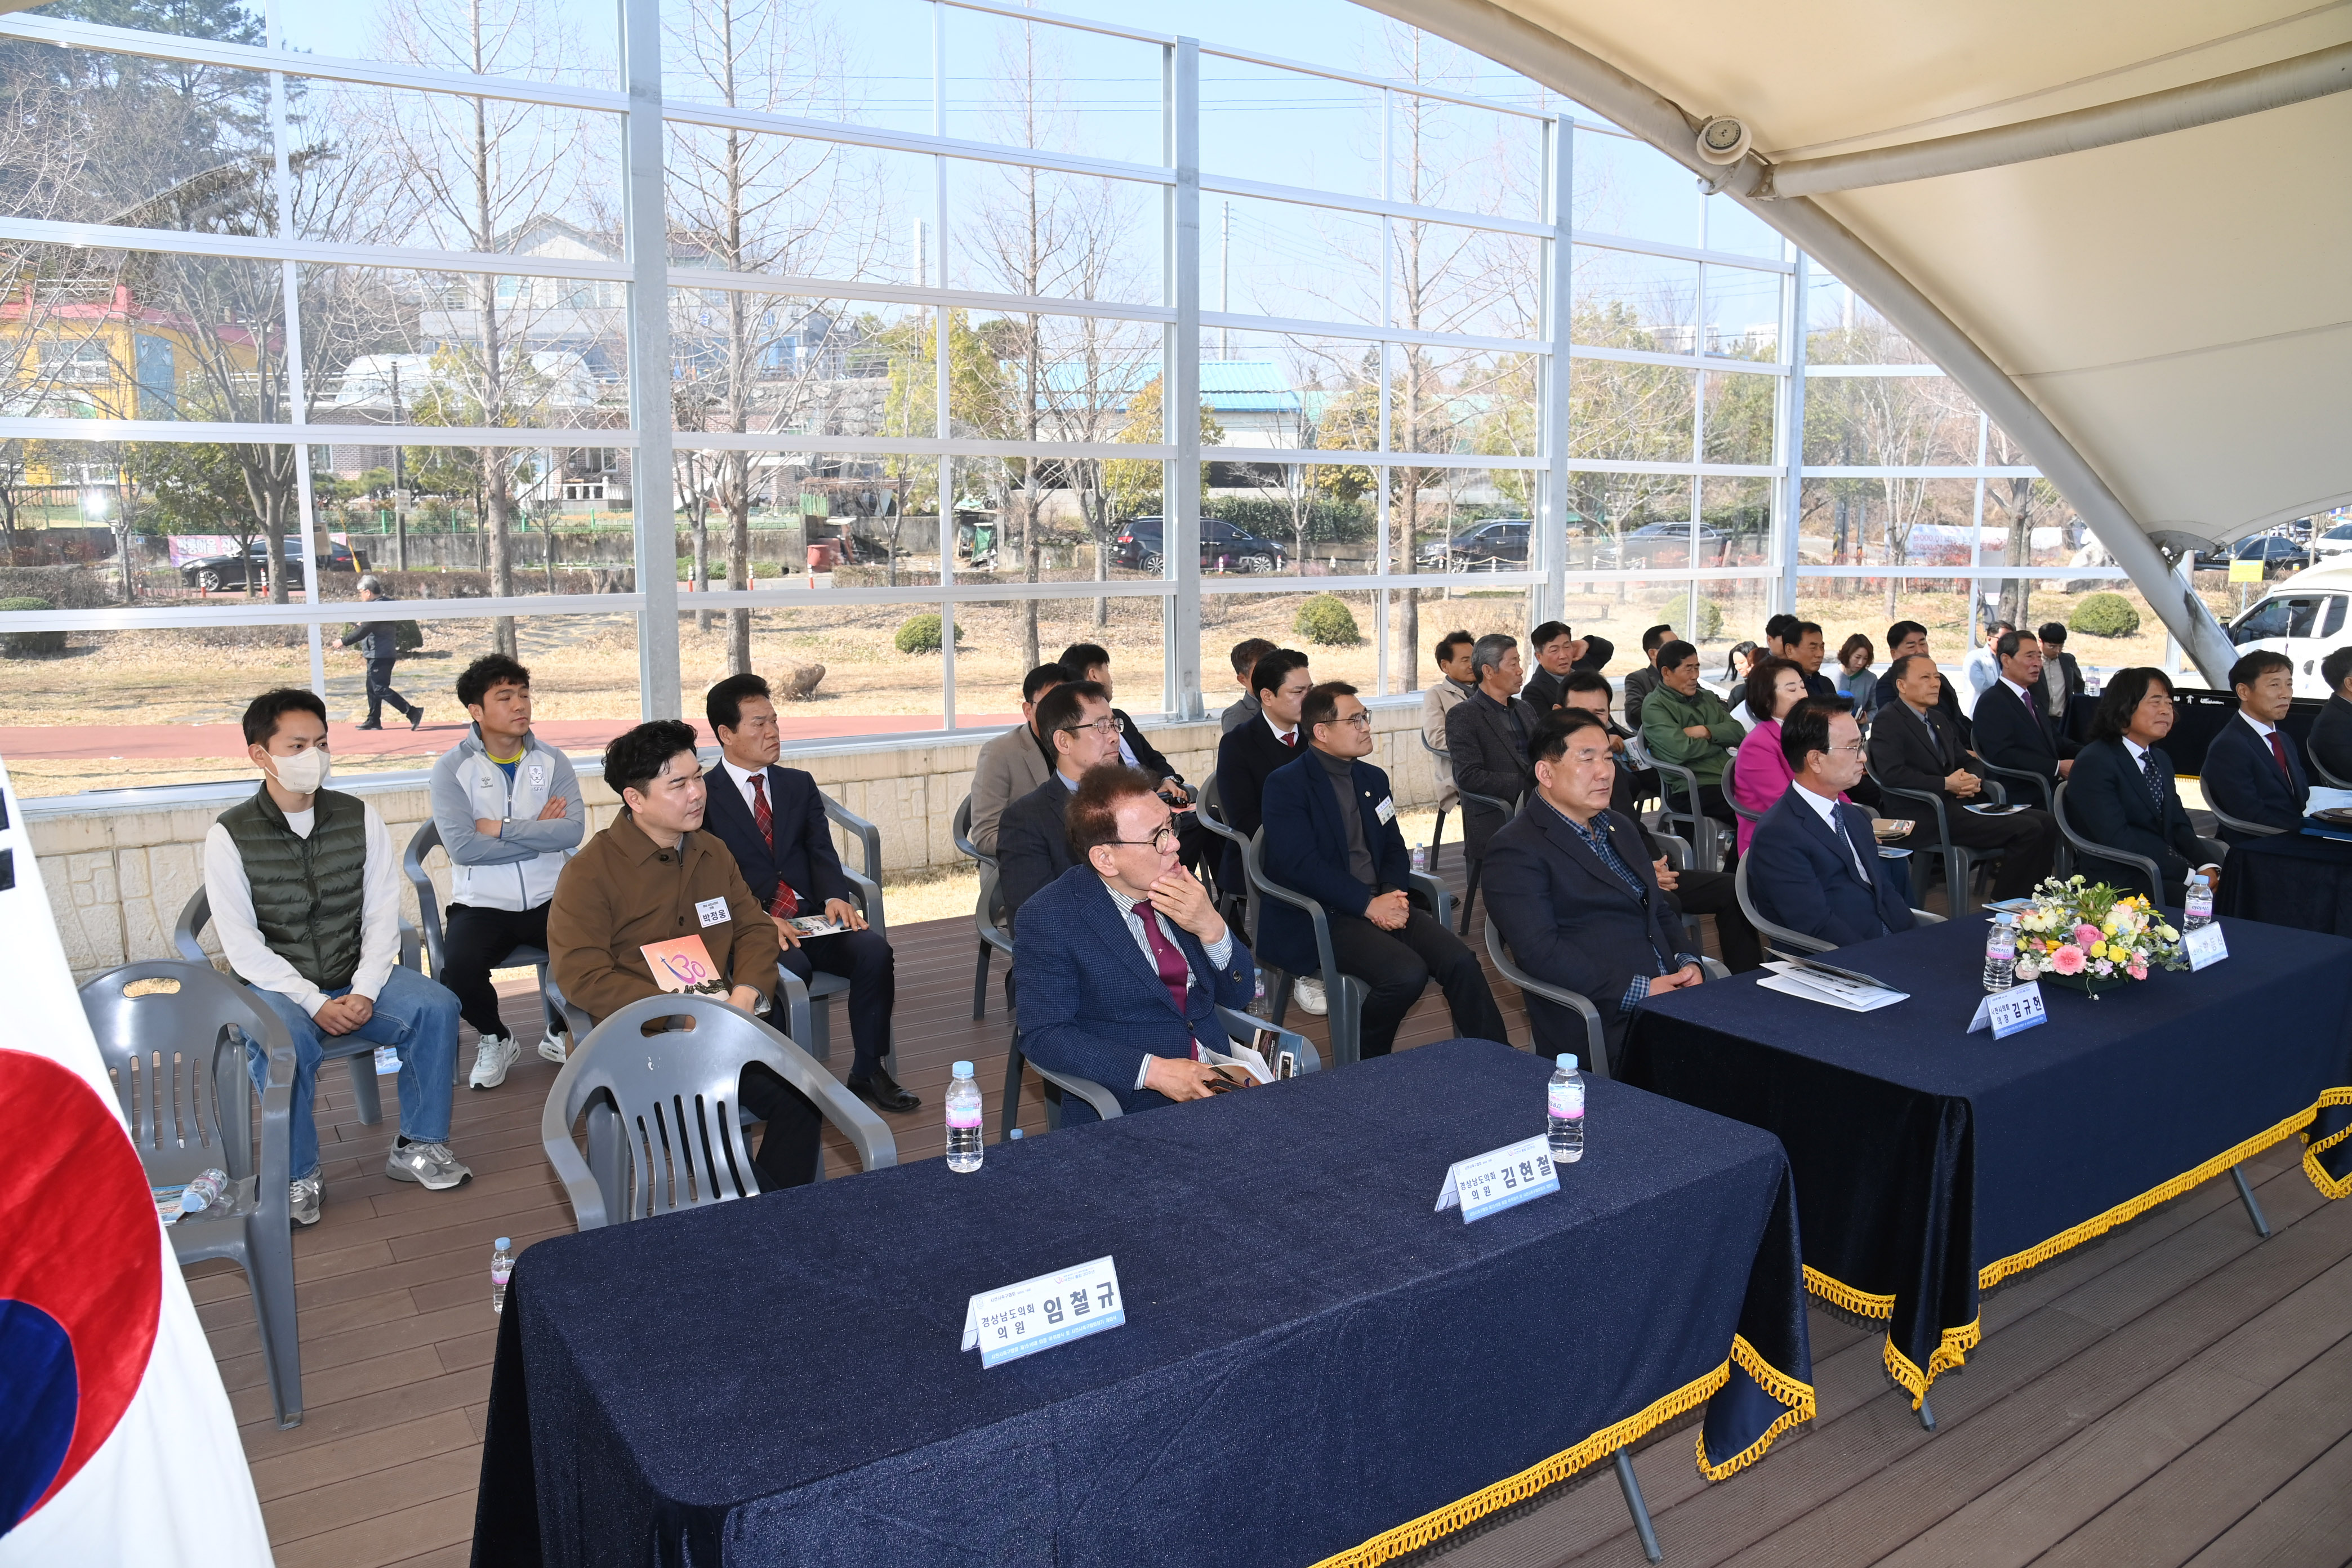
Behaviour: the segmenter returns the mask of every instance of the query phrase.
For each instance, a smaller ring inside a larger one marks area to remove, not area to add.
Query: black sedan
[[[1621,544],[1602,540],[1595,552],[1598,567],[1652,567],[1717,566],[1727,564],[1732,536],[1703,521],[1696,526],[1696,559],[1693,560],[1693,525],[1686,521],[1649,523],[1624,535]]]
[[[1500,519],[1490,521],[1445,539],[1423,545],[1418,552],[1419,563],[1426,569],[1451,571],[1500,571],[1524,568],[1528,563],[1531,524],[1527,519]]]
[[[245,554],[233,552],[196,557],[182,563],[179,569],[187,586],[205,592],[267,585],[267,542],[258,539],[250,542]],[[320,552],[320,566],[329,571],[351,572],[357,566],[349,546],[331,542]],[[289,580],[299,584],[302,577],[302,552],[299,538],[284,541]]]
[[[1214,517],[1200,519],[1200,570],[1206,572],[1278,573],[1286,563],[1286,548]],[[1138,517],[1119,526],[1111,542],[1111,560],[1116,566],[1157,574],[1163,567],[1163,520],[1159,517]]]
[[[2212,546],[2196,552],[2194,570],[2227,570],[2234,561],[2260,562],[2266,575],[2275,570],[2299,570],[2311,566],[2313,558],[2310,548],[2281,534],[2265,534],[2239,541],[2231,546]]]

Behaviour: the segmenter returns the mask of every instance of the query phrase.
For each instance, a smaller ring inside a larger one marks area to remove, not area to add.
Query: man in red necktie
[[[2294,698],[2294,665],[2285,655],[2266,648],[2245,653],[2232,667],[2228,677],[2239,704],[2239,714],[2214,735],[2200,770],[2200,784],[2209,805],[2224,817],[2287,833],[2299,831],[2309,806],[2309,783],[2298,743],[2282,729]],[[2244,832],[2223,822],[2219,834],[2223,843],[2234,845],[2259,835]]]
[[[1112,763],[1087,772],[1069,807],[1069,840],[1085,858],[1024,904],[1013,957],[1024,1052],[1044,1068],[1091,1080],[1111,1091],[1129,1112],[1206,1096],[1249,1079],[1239,1068],[1221,1073],[1200,1059],[1202,1046],[1223,1051],[1227,1039],[1217,1008],[1244,1009],[1254,995],[1255,964],[1198,883],[1180,864],[1171,812],[1146,773]],[[1092,1112],[1073,1097],[1062,1102],[1065,1120],[1091,1120]]]

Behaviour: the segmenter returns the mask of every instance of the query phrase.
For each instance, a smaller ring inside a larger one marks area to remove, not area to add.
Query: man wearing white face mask
[[[386,827],[373,805],[326,786],[331,770],[324,705],[309,690],[284,688],[256,698],[242,717],[249,757],[265,776],[254,797],[221,814],[205,838],[205,874],[212,921],[232,968],[286,1024],[297,1049],[289,1162],[294,1222],[316,1224],[322,1196],[318,1141],[310,1109],[325,1037],[349,1037],[398,1050],[401,1129],[384,1172],[437,1191],[457,1186],[472,1176],[447,1148],[459,1003],[448,989],[397,964],[400,868]],[[267,1073],[257,1046],[248,1051],[257,1088]]]

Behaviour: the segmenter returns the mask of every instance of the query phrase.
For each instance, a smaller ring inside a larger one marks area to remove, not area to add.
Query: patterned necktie
[[[1297,736],[1295,731],[1280,737],[1282,743],[1287,748],[1295,748]]]
[[[2144,782],[2152,801],[2161,816],[2165,802],[2165,792],[2163,784],[2151,751],[2143,754],[2141,761]]]
[[[1852,836],[1843,813],[1833,805],[1830,816],[1837,836],[1848,853],[1850,866],[1863,883],[1875,887],[1865,868],[1860,851]]]
[[[2278,730],[2273,728],[2267,737],[2270,748],[2283,777],[2292,783],[2292,773]]]
[[[764,789],[764,774],[755,773],[749,776],[754,794],[753,811],[755,823],[772,857],[774,847],[772,810]],[[798,912],[797,899],[792,889],[780,877],[775,895],[769,904],[769,913],[789,919]]]
[[[1140,921],[1147,943],[1152,952],[1159,977],[1168,989],[1172,1002],[1181,1016],[1184,1013],[1187,990],[1191,974],[1189,963],[1181,952],[1162,932],[1152,906],[1145,902],[1134,906],[1132,915]],[[1192,1046],[1192,1058],[1199,1060],[1199,1047],[1196,1039]]]

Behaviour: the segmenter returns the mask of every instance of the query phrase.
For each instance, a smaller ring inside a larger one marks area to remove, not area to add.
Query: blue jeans
[[[370,1020],[345,1036],[326,1036],[295,999],[275,991],[255,986],[252,992],[283,1020],[295,1044],[297,1069],[292,1096],[289,1175],[299,1180],[317,1173],[320,1163],[318,1137],[312,1112],[316,1077],[327,1039],[341,1046],[355,1041],[396,1047],[402,1064],[397,1080],[401,1134],[414,1142],[445,1142],[448,1136],[459,1013],[459,1000],[446,987],[397,964],[376,999]],[[248,1042],[248,1062],[257,1090],[265,1084],[268,1059],[258,1044]],[[347,994],[349,986],[328,993],[331,998]]]

